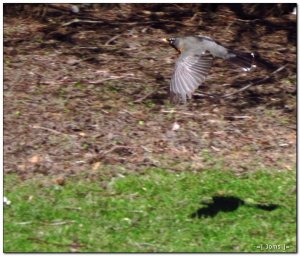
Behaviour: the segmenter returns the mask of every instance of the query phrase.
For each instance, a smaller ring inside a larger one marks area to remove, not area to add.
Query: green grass
[[[5,175],[5,195],[12,202],[10,206],[6,206],[4,212],[5,219],[4,228],[4,252],[68,252],[72,251],[85,252],[255,252],[284,252],[283,245],[289,246],[285,251],[296,252],[296,194],[294,190],[296,183],[295,171],[260,171],[240,176],[236,176],[226,171],[211,170],[195,173],[191,172],[173,173],[164,170],[152,169],[141,175],[134,174],[124,177],[108,180],[107,188],[103,189],[97,179],[90,179],[78,176],[68,180],[65,186],[45,185],[45,180],[34,180],[20,181],[15,175]],[[235,196],[252,203],[267,204],[279,204],[278,208],[272,211],[267,211],[244,205],[234,211],[220,212],[214,217],[190,218],[191,214],[202,206],[200,202],[217,195],[222,196]],[[262,249],[255,248],[260,245],[264,245]],[[268,244],[273,249],[266,249]]]

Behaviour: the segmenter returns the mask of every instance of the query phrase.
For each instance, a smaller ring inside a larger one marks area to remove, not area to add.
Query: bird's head
[[[181,52],[179,44],[179,42],[178,38],[170,37],[172,38],[163,38],[162,41],[163,42],[167,43],[174,48],[180,53]]]

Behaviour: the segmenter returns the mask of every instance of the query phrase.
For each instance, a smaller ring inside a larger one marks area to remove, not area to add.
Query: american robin
[[[212,64],[213,58],[217,57],[225,59],[237,66],[241,67],[243,71],[249,71],[256,65],[253,65],[254,58],[254,54],[252,53],[239,52],[227,49],[209,37],[203,36],[186,36],[188,37],[165,38],[161,40],[168,43],[180,53],[180,55],[175,65],[175,69],[172,76],[170,85],[171,101],[176,102],[180,101],[186,103],[187,98],[191,99],[194,92],[204,81]]]

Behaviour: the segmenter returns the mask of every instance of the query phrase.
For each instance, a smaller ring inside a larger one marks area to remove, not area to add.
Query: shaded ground
[[[296,19],[294,15],[247,20],[240,19],[226,6],[218,9],[216,13],[193,12],[184,5],[161,5],[160,10],[153,10],[152,5],[144,5],[144,9],[128,4],[100,6],[81,10],[79,14],[55,12],[38,17],[6,15],[4,21],[4,163],[6,173],[16,172],[26,179],[38,175],[66,175],[94,170],[105,164],[112,164],[111,175],[118,171],[113,166],[124,166],[125,172],[140,170],[145,166],[155,166],[178,170],[192,169],[197,170],[221,163],[221,167],[239,172],[245,172],[268,167],[276,169],[293,169],[295,164],[296,132]],[[222,61],[217,60],[204,86],[199,89],[200,94],[186,105],[171,106],[168,97],[168,84],[177,55],[172,48],[159,42],[159,38],[190,34],[202,34],[212,37],[226,46],[239,50],[255,51],[258,57],[257,69],[250,73],[243,73]],[[286,68],[263,83],[226,98],[221,96],[234,92],[251,82],[261,79],[286,64]]]

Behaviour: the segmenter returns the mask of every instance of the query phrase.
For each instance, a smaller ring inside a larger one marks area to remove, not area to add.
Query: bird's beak
[[[166,43],[168,43],[168,39],[167,38],[163,38],[159,41]]]

